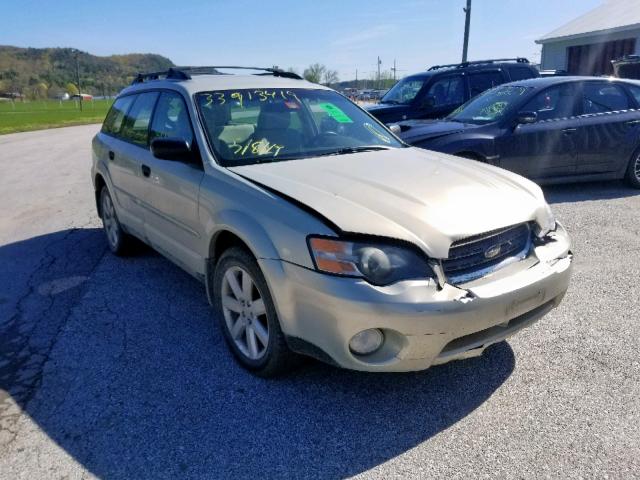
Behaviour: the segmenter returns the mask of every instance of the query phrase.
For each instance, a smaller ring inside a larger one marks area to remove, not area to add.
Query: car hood
[[[410,105],[382,104],[364,105],[364,107],[370,114],[383,121],[389,120],[392,121],[401,121],[406,119],[406,116],[411,109]]]
[[[405,142],[412,143],[418,141],[435,138],[460,132],[471,129],[478,128],[478,125],[472,124],[467,124],[443,120],[417,120],[413,121],[406,121],[400,123],[401,132],[400,136]]]
[[[415,148],[401,148],[388,150],[309,158],[298,160],[230,167],[233,172],[300,202],[329,220],[343,232],[358,233],[404,240],[414,243],[433,258],[446,258],[451,243],[456,240],[518,223],[537,220],[543,225],[548,214],[541,189],[533,183],[513,173],[478,162]]]

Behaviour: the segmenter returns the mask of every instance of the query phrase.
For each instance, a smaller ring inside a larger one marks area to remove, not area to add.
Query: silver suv
[[[262,376],[274,375],[292,366],[299,352],[345,368],[372,371],[405,371],[425,369],[434,364],[480,355],[486,347],[529,325],[558,305],[567,290],[571,269],[570,240],[564,228],[556,222],[538,186],[520,176],[486,164],[409,147],[365,111],[331,89],[302,80],[293,74],[267,68],[259,74],[220,75],[217,70],[184,68],[142,75],[119,95],[93,143],[93,178],[97,204],[111,251],[121,255],[136,236],[202,281],[231,351],[243,366]]]

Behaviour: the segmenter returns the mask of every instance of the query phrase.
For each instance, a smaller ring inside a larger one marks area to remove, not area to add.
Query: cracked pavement
[[[549,187],[544,190],[556,213],[574,238],[575,268],[572,284],[563,304],[531,328],[489,350],[481,357],[410,374],[366,374],[344,371],[312,361],[283,379],[269,381],[253,378],[234,363],[217,328],[201,284],[151,250],[143,247],[133,257],[117,258],[108,253],[94,206],[89,174],[91,137],[99,127],[93,125],[0,136],[0,478],[341,478],[357,476],[364,478],[639,478],[640,466],[640,363],[636,357],[640,343],[640,283],[640,193],[615,182]]]

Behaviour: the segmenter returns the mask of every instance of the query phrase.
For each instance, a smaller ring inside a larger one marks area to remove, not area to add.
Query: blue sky
[[[337,70],[342,80],[354,78],[357,67],[360,78],[370,77],[376,69],[376,56],[381,56],[383,69],[389,69],[396,58],[400,76],[424,69],[431,64],[457,62],[461,56],[465,0],[268,0],[216,0],[204,1],[172,0],[139,0],[98,2],[58,0],[54,2],[26,0],[16,1],[2,0],[0,23],[0,44],[37,47],[65,46],[78,48],[96,55],[137,52],[159,53],[182,65],[240,64],[247,65],[293,67],[301,72],[310,63],[319,62]],[[525,56],[538,61],[540,48],[534,43],[535,39],[600,4],[604,0],[473,0],[469,59],[510,56]]]

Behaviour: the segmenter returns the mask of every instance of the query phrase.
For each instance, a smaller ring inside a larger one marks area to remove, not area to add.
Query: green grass
[[[0,101],[0,135],[10,133],[94,123],[102,123],[113,100],[96,100],[83,102],[83,111],[80,112],[77,101],[39,100],[20,102]]]

